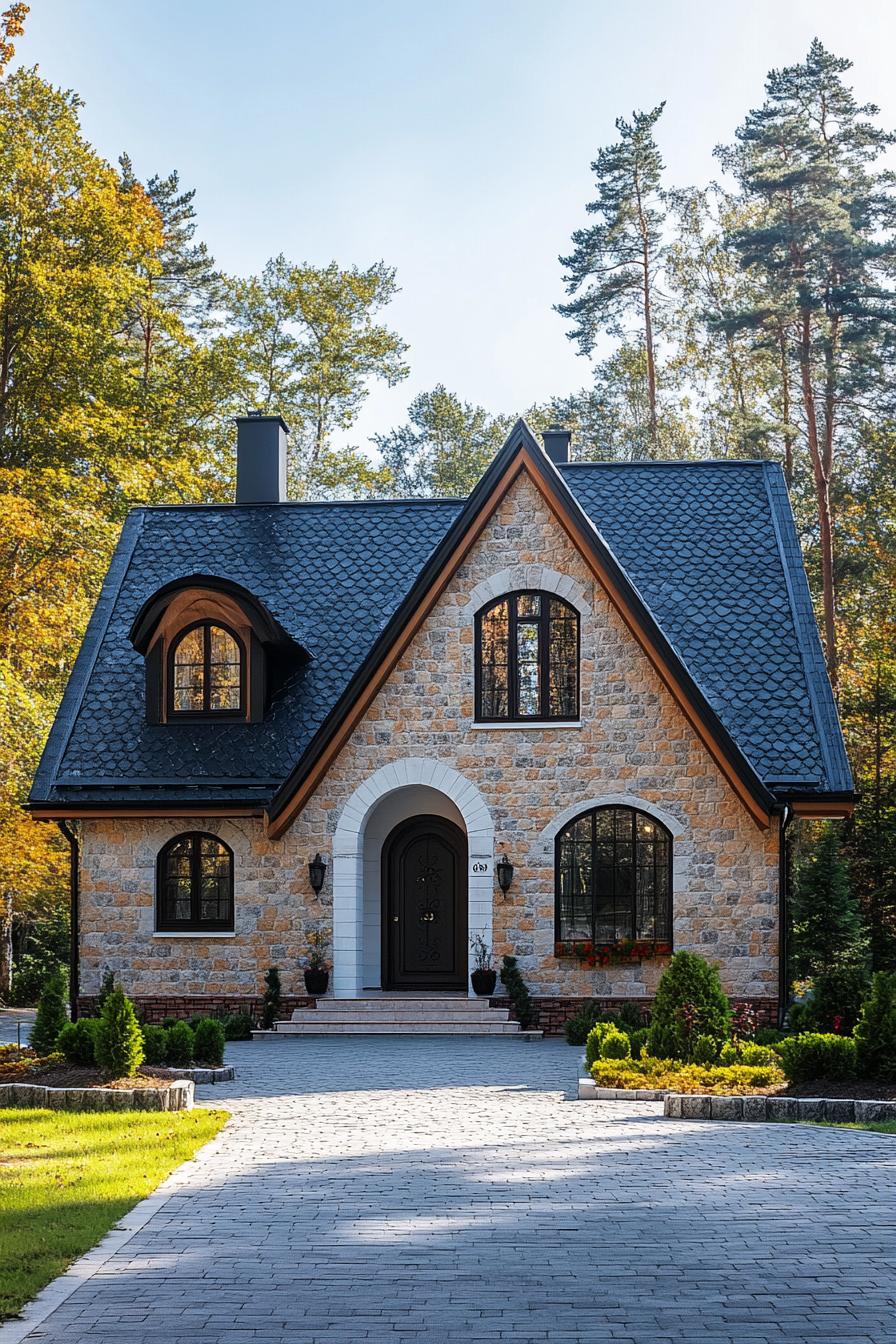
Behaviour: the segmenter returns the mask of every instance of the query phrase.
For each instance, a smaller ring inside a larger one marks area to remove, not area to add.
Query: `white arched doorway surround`
[[[354,997],[362,993],[370,961],[369,954],[365,968],[365,837],[369,821],[382,801],[403,790],[423,789],[440,793],[450,805],[445,815],[458,812],[466,832],[468,847],[468,927],[470,936],[480,933],[491,947],[494,873],[494,830],[491,816],[478,787],[449,765],[426,758],[412,757],[383,766],[362,782],[343,806],[334,838],[332,871],[333,889],[333,987],[335,996]]]

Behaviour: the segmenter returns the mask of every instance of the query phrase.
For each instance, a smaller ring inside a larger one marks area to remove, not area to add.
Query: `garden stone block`
[[[749,1121],[765,1121],[767,1117],[767,1106],[768,1098],[763,1095],[758,1096],[744,1096],[743,1101],[743,1119]]]
[[[669,1118],[682,1118],[682,1107],[683,1097],[679,1094],[667,1094],[664,1101],[664,1115]]]
[[[799,1098],[799,1118],[803,1121],[819,1121],[825,1119],[825,1102],[823,1098]]]
[[[799,1104],[798,1099],[785,1097],[767,1097],[767,1118],[771,1121],[794,1121],[800,1118],[799,1113]]]
[[[700,1095],[683,1095],[682,1100],[682,1119],[711,1119],[711,1097]]]
[[[864,1123],[875,1122],[890,1122],[896,1120],[896,1102],[890,1101],[861,1101],[857,1100],[854,1104],[855,1121]]]
[[[825,1119],[832,1122],[847,1123],[853,1122],[855,1118],[855,1101],[847,1099],[825,1099]]]
[[[712,1096],[711,1101],[711,1117],[715,1120],[740,1120],[743,1116],[743,1098],[734,1096]]]

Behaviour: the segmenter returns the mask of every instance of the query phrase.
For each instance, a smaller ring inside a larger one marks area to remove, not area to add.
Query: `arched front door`
[[[466,989],[467,978],[467,840],[462,830],[449,820],[435,816],[418,816],[395,827],[383,846],[382,875],[383,989],[395,990]]]

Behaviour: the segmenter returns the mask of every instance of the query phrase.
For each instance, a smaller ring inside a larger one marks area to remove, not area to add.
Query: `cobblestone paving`
[[[572,1102],[576,1052],[558,1042],[348,1038],[234,1046],[227,1053],[238,1069],[238,1083],[202,1089],[203,1102],[227,1106],[234,1116],[223,1135],[171,1180],[169,1200],[131,1240],[27,1338],[49,1344],[334,1344],[338,1341],[532,1341],[731,1344],[891,1344],[896,1338],[896,1139],[806,1126],[756,1126],[665,1121],[655,1103]]]

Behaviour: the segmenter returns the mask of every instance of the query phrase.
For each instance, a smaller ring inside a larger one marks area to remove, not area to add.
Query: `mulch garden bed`
[[[100,1088],[118,1090],[130,1090],[136,1088],[157,1089],[161,1090],[170,1087],[174,1079],[163,1071],[144,1066],[132,1077],[110,1079],[95,1067],[78,1067],[65,1065],[32,1072],[27,1077],[18,1080],[50,1087],[67,1088]]]
[[[777,1092],[777,1096],[810,1098],[825,1097],[856,1100],[885,1101],[896,1100],[896,1084],[884,1084],[872,1082],[835,1082],[828,1080],[817,1080],[809,1083],[793,1084]]]

